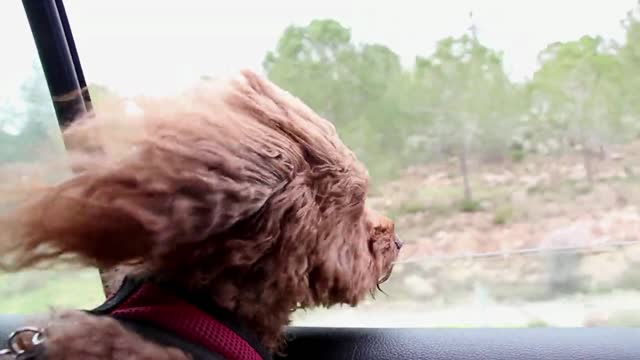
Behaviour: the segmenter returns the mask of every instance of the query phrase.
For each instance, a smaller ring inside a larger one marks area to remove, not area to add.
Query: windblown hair
[[[142,101],[139,114],[107,113],[76,120],[64,133],[75,175],[43,192],[2,223],[3,233],[0,238],[0,267],[12,271],[52,262],[72,262],[106,269],[125,264],[178,282],[188,290],[208,295],[213,303],[233,312],[251,327],[269,348],[276,349],[291,312],[300,307],[325,306],[341,303],[355,305],[387,277],[398,251],[392,222],[364,207],[368,188],[368,172],[338,136],[334,127],[298,100],[260,76],[244,71],[242,77],[229,82],[206,82],[177,98]],[[98,327],[99,320],[86,320],[84,325]],[[82,327],[83,321],[76,321],[74,326]]]

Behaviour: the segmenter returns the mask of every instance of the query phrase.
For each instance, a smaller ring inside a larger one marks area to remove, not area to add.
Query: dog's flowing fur
[[[343,303],[355,305],[374,289],[389,274],[397,253],[393,222],[365,208],[369,177],[365,168],[340,140],[332,124],[258,74],[244,71],[242,77],[228,82],[208,82],[177,98],[142,102],[142,114],[98,114],[92,118],[80,119],[64,132],[72,151],[71,160],[77,175],[50,188],[2,223],[4,235],[0,239],[0,266],[12,271],[54,261],[72,262],[105,268],[132,264],[138,271],[162,275],[192,291],[208,296],[211,302],[232,312],[259,336],[268,349],[277,350],[282,341],[282,331],[294,309]],[[183,353],[148,343],[111,320],[73,312],[54,313],[45,326],[51,359],[187,359]],[[114,123],[125,124],[127,132],[105,131]]]

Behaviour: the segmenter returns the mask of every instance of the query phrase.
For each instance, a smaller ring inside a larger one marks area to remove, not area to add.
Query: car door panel
[[[443,360],[505,360],[509,359],[530,360],[613,360],[640,359],[640,329],[624,328],[576,328],[572,329],[552,328],[518,329],[394,329],[372,328],[290,328],[288,338],[287,356],[279,359],[295,360],[299,359],[316,360],[322,359],[343,360],[371,360],[404,359]]]

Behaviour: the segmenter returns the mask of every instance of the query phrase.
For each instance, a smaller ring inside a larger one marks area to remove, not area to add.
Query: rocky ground
[[[518,163],[485,165],[473,164],[471,184],[475,199],[471,206],[462,202],[462,182],[455,159],[445,164],[410,168],[395,180],[378,188],[369,201],[372,206],[393,216],[397,223],[397,229],[407,244],[391,279],[383,287],[389,296],[382,295],[358,309],[338,308],[297,314],[297,322],[303,325],[388,326],[561,326],[640,325],[640,317],[631,315],[633,307],[640,299],[640,183],[636,174],[640,174],[640,143],[611,149],[606,158],[596,160],[594,183],[589,187],[580,154],[552,157],[529,157]]]
[[[472,187],[478,211],[461,211],[462,183],[455,163],[443,166],[411,168],[397,180],[383,186],[370,201],[373,206],[396,217],[398,229],[409,244],[403,255],[405,259],[418,259],[428,256],[526,249],[535,247],[584,246],[637,239],[640,228],[640,192],[635,190],[640,183],[636,174],[640,174],[640,147],[630,146],[597,163],[596,180],[590,189],[586,181],[580,157],[570,156],[547,158],[543,157],[527,159],[523,163],[477,166],[472,169]]]

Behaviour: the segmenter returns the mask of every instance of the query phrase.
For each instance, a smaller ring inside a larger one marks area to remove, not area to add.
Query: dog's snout
[[[397,235],[394,238],[394,242],[398,250],[399,250],[403,247],[404,243]]]

